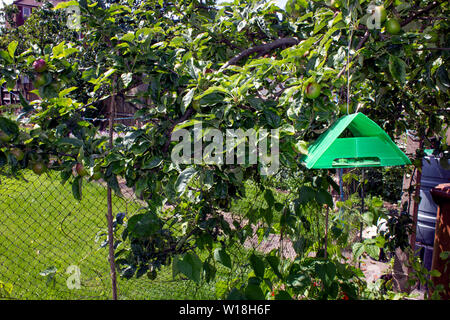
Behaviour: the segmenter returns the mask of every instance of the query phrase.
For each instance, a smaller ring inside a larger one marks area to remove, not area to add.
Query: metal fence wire
[[[83,186],[83,197],[80,202],[74,199],[70,184],[62,184],[57,173],[42,174],[38,176],[29,171],[24,171],[25,180],[1,177],[0,188],[0,284],[8,285],[0,292],[0,298],[19,299],[110,299],[112,295],[110,269],[108,258],[107,227],[107,189],[104,183],[84,181]],[[197,284],[181,275],[173,276],[171,267],[164,267],[153,281],[144,276],[140,278],[124,279],[117,275],[117,291],[119,299],[216,299],[224,295],[229,285],[239,277],[244,277],[249,271],[248,256],[254,250],[270,251],[278,242],[271,239],[261,242],[255,238],[247,241],[242,247],[238,247],[231,253],[234,264],[232,272],[224,267],[217,270],[217,280],[211,283],[202,282]],[[263,196],[255,185],[249,184],[247,188],[252,197],[249,201],[236,201],[233,205],[233,213],[223,212],[224,216],[232,226],[233,219],[245,224],[245,212],[264,206]],[[124,213],[128,218],[139,211],[142,204],[135,196],[133,191],[121,183],[123,197],[112,196],[113,217]]]
[[[58,172],[47,172],[39,176],[28,170],[23,170],[24,179],[0,176],[0,299],[111,299],[114,295],[109,259],[108,232],[108,191],[106,182],[83,180],[82,200],[75,200],[70,183],[62,184]],[[122,278],[116,264],[117,299],[224,299],[232,286],[246,281],[250,271],[249,256],[256,251],[268,253],[276,248],[283,257],[294,258],[296,254],[292,241],[277,234],[267,233],[266,227],[258,229],[259,225],[254,227],[252,235],[242,244],[236,245],[228,251],[233,262],[231,270],[218,263],[215,280],[208,282],[204,280],[197,284],[181,274],[174,274],[172,266],[163,266],[155,280],[145,276],[128,279]],[[263,188],[251,181],[245,181],[246,197],[233,201],[228,209],[220,212],[231,227],[238,225],[245,226],[254,213],[262,209],[268,209]],[[119,178],[122,197],[112,193],[111,201],[112,217],[124,216],[128,219],[139,212],[144,204],[126,184]],[[266,183],[265,188],[271,188],[278,202],[286,203],[298,195],[285,177],[280,176],[271,183]],[[123,122],[113,113],[103,121]],[[101,133],[109,136],[111,140],[114,129],[110,124],[108,131]],[[115,253],[127,246],[125,242],[115,248]],[[173,230],[175,234],[180,234],[181,230]],[[87,122],[99,120],[86,118]],[[316,220],[318,215],[311,214]]]

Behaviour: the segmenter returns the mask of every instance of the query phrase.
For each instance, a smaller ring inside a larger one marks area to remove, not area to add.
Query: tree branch
[[[400,24],[402,27],[408,24],[418,17],[430,11],[443,3],[443,1],[435,1],[426,7],[414,13],[409,17],[400,23]]]
[[[360,40],[355,50],[356,51],[360,50],[365,43],[368,39],[370,35],[369,30],[366,30],[365,34],[364,35]],[[353,59],[353,57],[350,57],[347,64],[344,67],[339,73],[336,78],[340,78],[350,64]]]
[[[403,21],[400,24],[402,27],[408,24],[415,19],[424,14],[427,13],[438,6],[444,2],[436,1],[435,1],[423,9],[419,10]],[[357,51],[362,48],[362,47],[368,39],[370,35],[369,29],[368,31],[367,29],[364,35],[361,39],[357,46],[355,51]],[[340,78],[353,59],[354,57],[355,56],[349,58],[348,64],[346,64],[344,68],[341,70],[337,76],[337,78]]]
[[[241,60],[251,55],[252,54],[257,53],[261,55],[265,54],[282,47],[288,47],[293,46],[299,43],[300,41],[299,39],[291,37],[287,38],[281,38],[269,43],[264,44],[253,47],[245,50],[241,52],[236,56],[231,59],[227,62],[226,61],[225,65],[221,68],[224,69],[231,65],[235,65]]]

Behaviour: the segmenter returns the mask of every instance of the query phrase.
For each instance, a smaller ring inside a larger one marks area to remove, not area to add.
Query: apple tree
[[[326,170],[308,171],[300,162],[308,145],[349,109],[364,113],[378,123],[393,137],[399,137],[411,129],[444,153],[448,147],[443,132],[448,125],[449,99],[449,3],[445,1],[349,1],[290,0],[284,9],[266,1],[242,0],[216,5],[214,0],[132,1],[71,1],[57,5],[55,12],[71,5],[79,5],[81,11],[80,30],[82,38],[75,41],[68,35],[39,47],[32,34],[27,48],[21,48],[17,39],[5,44],[0,52],[1,82],[12,88],[19,75],[27,74],[34,80],[39,100],[27,101],[22,98],[23,112],[17,122],[0,116],[0,171],[20,177],[20,170],[30,166],[37,174],[46,170],[59,171],[62,180],[71,183],[75,198],[81,199],[83,182],[102,178],[120,196],[119,178],[147,203],[143,210],[126,220],[120,240],[128,245],[116,253],[118,268],[124,277],[156,276],[161,266],[174,264],[177,270],[196,282],[213,280],[219,263],[232,270],[231,248],[258,233],[280,233],[293,239],[309,233],[304,213],[314,207],[319,217],[323,205],[333,206],[328,189],[335,186]],[[180,129],[194,130],[199,121],[205,128],[255,130],[279,129],[281,171],[301,177],[291,193],[297,195],[287,203],[279,203],[264,183],[271,178],[261,174],[261,164],[226,165],[199,163],[176,164],[171,159],[171,152],[176,144],[171,138]],[[328,259],[300,259],[293,262],[284,261],[275,253],[250,255],[252,276],[240,285],[230,285],[226,294],[236,298],[270,298],[273,291],[276,298],[302,297],[319,298],[359,297],[365,293],[356,280],[362,275],[359,270],[339,262],[340,250],[331,250]],[[125,97],[136,109],[135,117],[146,123],[141,127],[114,126],[117,137],[109,148],[108,139],[98,128],[83,118],[84,112],[98,108],[107,101],[112,111],[118,97]],[[229,223],[223,215],[234,199],[245,197],[246,181],[254,181],[259,187],[268,208],[251,213],[246,226]],[[316,251],[324,248],[322,238],[308,245]],[[381,17],[377,29],[369,23],[375,12]],[[283,217],[275,227],[273,212],[281,212]]]

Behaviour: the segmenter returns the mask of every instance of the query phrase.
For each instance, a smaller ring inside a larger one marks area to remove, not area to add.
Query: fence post
[[[112,299],[117,301],[117,287],[116,272],[114,256],[114,242],[113,225],[112,202],[112,191],[109,185],[107,187],[107,212],[108,234],[108,239],[109,255],[108,259],[110,264],[110,273],[112,285]],[[113,146],[113,127],[115,107],[115,94],[113,93],[111,97],[110,105],[109,124],[109,146],[111,150]]]

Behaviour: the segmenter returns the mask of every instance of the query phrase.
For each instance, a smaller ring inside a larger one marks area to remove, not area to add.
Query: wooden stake
[[[107,191],[107,212],[108,234],[108,239],[109,255],[108,259],[110,264],[110,273],[112,284],[112,299],[117,301],[117,286],[116,271],[114,253],[114,242],[113,225],[112,202],[112,191],[108,184]],[[111,150],[113,146],[113,126],[115,107],[115,96],[114,93],[111,97],[110,109],[109,120],[109,146]]]
[[[364,205],[365,207],[364,200],[364,196],[365,198],[364,191],[364,179],[365,181],[364,173],[364,169],[363,167],[361,177],[362,181],[361,186],[361,207],[360,218],[363,219],[362,218],[364,211]],[[362,220],[361,219],[360,223],[360,230],[359,235],[361,243],[362,241],[363,224]],[[359,261],[358,265],[360,269],[361,266],[361,260],[359,257]]]
[[[329,207],[330,206],[326,205],[325,226],[325,253],[324,255],[326,260],[327,258],[327,251],[328,233],[328,229],[329,211]]]

